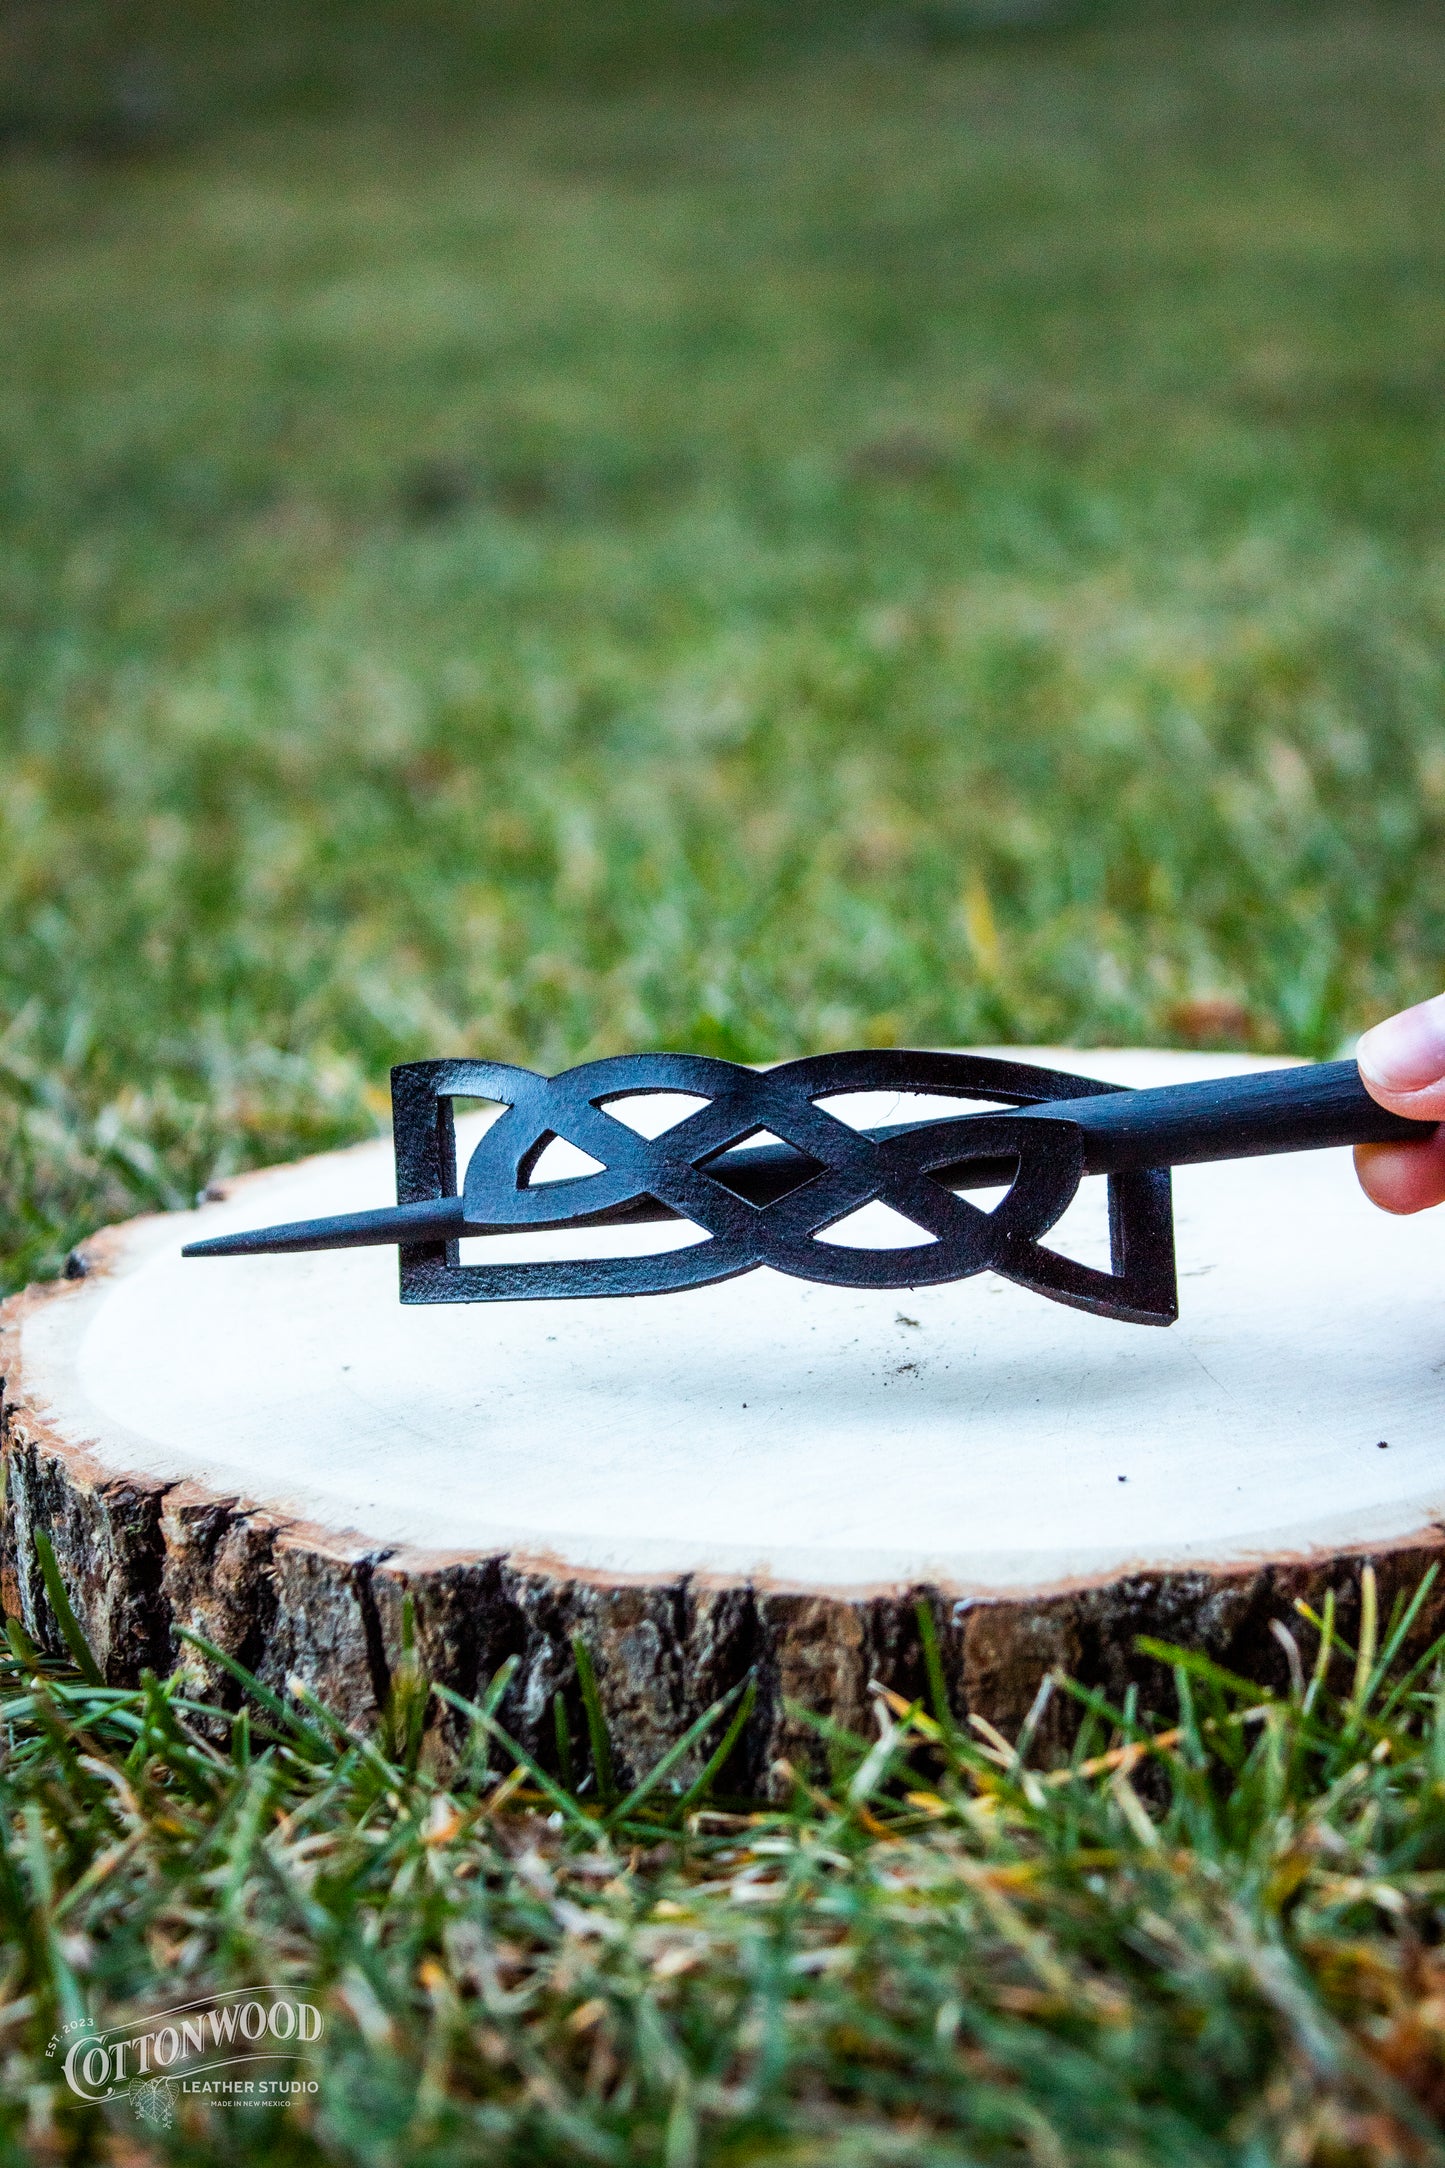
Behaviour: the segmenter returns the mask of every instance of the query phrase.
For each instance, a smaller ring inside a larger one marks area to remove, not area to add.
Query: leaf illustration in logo
[[[175,2121],[175,2104],[173,2091],[169,2082],[160,2078],[148,2078],[137,2083],[130,2089],[136,2117],[158,2128],[170,2129]]]

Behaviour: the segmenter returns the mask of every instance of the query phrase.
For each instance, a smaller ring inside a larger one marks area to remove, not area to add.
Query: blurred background
[[[1316,1054],[1445,978],[1445,6],[1415,0],[336,0],[253,6],[0,0],[0,1253],[6,1284],[58,1269],[72,1240],[110,1217],[188,1201],[212,1175],[374,1132],[394,1060],[468,1050],[548,1067],[637,1045],[758,1060],[859,1043],[1170,1043]]]

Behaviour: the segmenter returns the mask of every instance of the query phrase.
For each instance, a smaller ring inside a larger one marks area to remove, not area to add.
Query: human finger
[[[1428,1142],[1405,1144],[1365,1144],[1354,1147],[1355,1168],[1362,1187],[1373,1203],[1392,1214],[1408,1215],[1445,1202],[1445,1134],[1438,1130]]]
[[[1418,1120],[1445,1119],[1445,997],[1444,993],[1408,1008],[1367,1031],[1357,1044],[1356,1058],[1362,1080],[1373,1097],[1389,1110]]]

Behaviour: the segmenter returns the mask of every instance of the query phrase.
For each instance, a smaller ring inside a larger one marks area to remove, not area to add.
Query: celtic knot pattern
[[[406,1204],[458,1194],[452,1100],[465,1095],[505,1106],[473,1152],[461,1190],[467,1226],[489,1234],[613,1223],[649,1199],[703,1230],[708,1240],[643,1255],[461,1265],[455,1242],[421,1242],[401,1248],[402,1300],[410,1303],[653,1294],[716,1283],[762,1265],[804,1279],[860,1288],[906,1289],[960,1279],[988,1269],[1059,1301],[1133,1322],[1168,1323],[1176,1313],[1168,1171],[1131,1172],[1109,1178],[1113,1271],[1103,1273],[1045,1248],[1040,1239],[1066,1211],[1084,1170],[1083,1134],[1070,1120],[976,1112],[870,1137],[816,1103],[854,1093],[897,1091],[996,1103],[1006,1110],[1111,1091],[1098,1081],[985,1057],[881,1050],[824,1055],[758,1071],[711,1057],[652,1054],[601,1059],[549,1078],[520,1067],[469,1060],[412,1063],[392,1071],[399,1201]],[[718,1173],[720,1156],[765,1131],[807,1157],[800,1177],[781,1194],[751,1203]],[[906,1249],[847,1247],[818,1238],[875,1199],[917,1225],[931,1241]],[[983,1210],[934,1176],[972,1158],[1017,1163],[1008,1194],[991,1210]],[[650,1140],[608,1111],[609,1103],[655,1093],[686,1094],[706,1103]],[[561,1138],[598,1162],[597,1172],[535,1183],[533,1172],[550,1141]]]

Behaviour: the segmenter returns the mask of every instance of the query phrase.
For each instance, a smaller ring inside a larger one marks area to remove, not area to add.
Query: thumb
[[[1362,1080],[1373,1097],[1389,1110],[1419,1120],[1445,1120],[1445,995],[1439,995],[1394,1015],[1365,1033],[1357,1044],[1356,1057]]]

